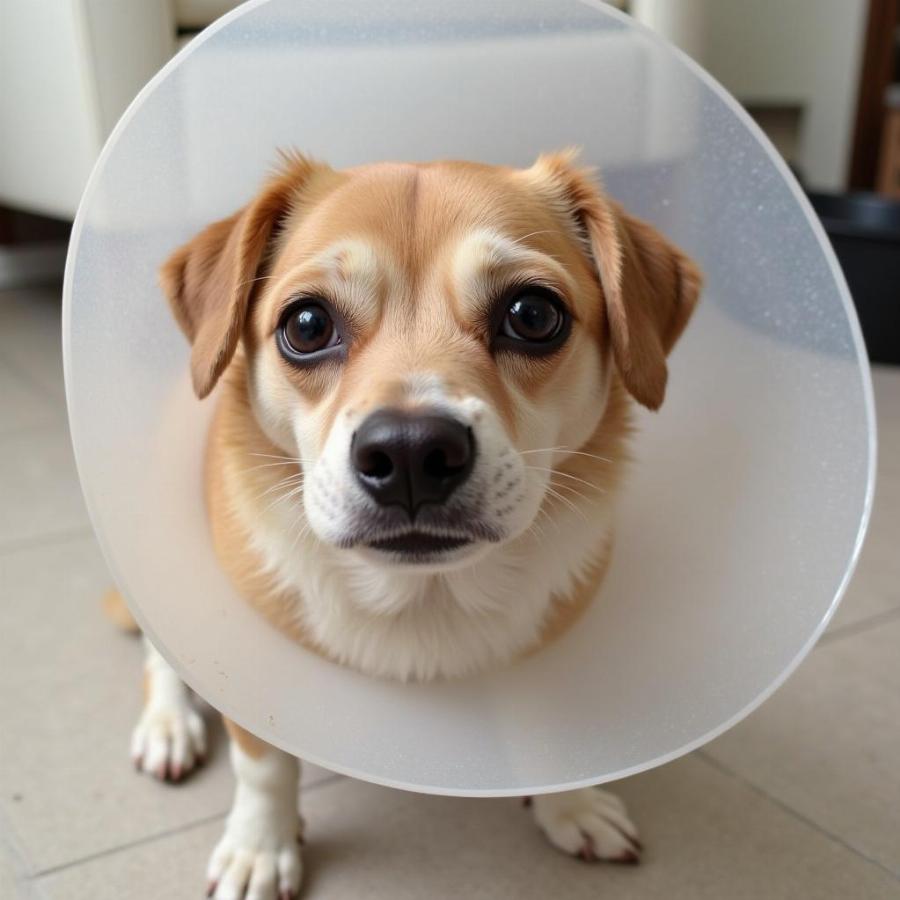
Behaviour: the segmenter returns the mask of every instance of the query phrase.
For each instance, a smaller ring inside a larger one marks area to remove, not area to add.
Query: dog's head
[[[664,399],[667,356],[695,306],[701,278],[691,261],[649,226],[630,217],[608,199],[568,153],[542,156],[525,170],[455,162],[371,165],[340,172],[300,157],[290,157],[252,203],[231,217],[211,226],[173,254],[162,269],[163,284],[179,323],[192,343],[192,381],[200,398],[209,393],[241,346],[252,412],[269,438],[302,466],[305,480],[299,497],[312,530],[320,539],[378,564],[432,570],[465,565],[530,528],[546,496],[553,460],[583,446],[599,426],[613,379],[618,377],[638,402],[655,410]]]

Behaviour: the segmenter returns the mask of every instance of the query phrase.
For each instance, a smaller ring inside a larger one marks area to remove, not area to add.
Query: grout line
[[[178,826],[138,838],[123,844],[108,847],[85,856],[36,871],[29,876],[32,881],[111,856],[176,835],[185,833],[225,818],[228,813],[227,809]],[[300,796],[313,792],[346,777],[338,774],[332,774],[307,786],[301,786]]]
[[[721,773],[731,778],[760,796],[766,799],[778,808],[830,840],[886,873],[900,883],[900,871],[895,870],[849,843],[838,835],[826,829],[819,824],[769,792],[759,785],[740,774],[726,765],[703,749],[695,751],[695,755]]]
[[[31,861],[19,834],[6,813],[0,808],[0,851],[12,867],[14,880],[17,887],[28,886],[29,879],[32,871]],[[29,896],[33,896],[34,892],[29,886],[28,892]]]
[[[835,641],[847,638],[873,629],[881,625],[889,623],[900,617],[900,606],[873,615],[856,622],[853,622],[830,631],[826,631],[817,642],[817,647],[830,644]]]
[[[122,844],[100,850],[77,859],[65,862],[36,871],[30,876],[34,880],[107,857],[170,836],[184,833],[212,822],[225,818],[228,812],[219,812],[182,825],[163,831],[144,836]]]
[[[33,880],[33,866],[26,845],[7,812],[0,808],[0,850],[13,870],[13,882],[20,900],[45,900],[46,896],[44,889]]]
[[[19,551],[44,546],[51,546],[75,541],[93,536],[93,529],[91,525],[87,524],[75,528],[62,531],[45,533],[27,537],[6,539],[0,542],[0,556]]]

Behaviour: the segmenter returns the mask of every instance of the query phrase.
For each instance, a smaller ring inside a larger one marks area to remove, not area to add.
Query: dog
[[[290,152],[248,206],[199,233],[164,262],[160,282],[176,319],[191,345],[190,370],[195,394],[203,399],[219,384],[218,405],[208,441],[206,487],[209,520],[220,563],[242,595],[276,626],[316,653],[375,677],[423,679],[464,677],[533,652],[575,623],[601,582],[611,547],[615,496],[626,466],[634,401],[655,411],[665,399],[668,354],[685,327],[699,297],[702,276],[693,262],[649,225],[631,216],[609,198],[572,151],[544,154],[525,170],[449,160],[425,164],[379,163],[341,171]],[[300,888],[303,822],[298,811],[299,761],[226,720],[237,790],[225,830],[208,863],[209,894],[220,897],[293,898]],[[162,779],[179,781],[204,760],[204,722],[176,674],[148,642],[145,667],[145,706],[131,743],[136,766]],[[637,863],[641,849],[636,828],[616,796],[591,788],[532,798],[533,818],[555,847],[585,859]],[[121,599],[110,595],[110,614],[129,624]]]

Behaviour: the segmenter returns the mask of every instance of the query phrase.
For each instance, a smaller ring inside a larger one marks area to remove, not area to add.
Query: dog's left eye
[[[308,358],[318,356],[321,352],[341,344],[341,338],[333,317],[325,303],[317,300],[306,300],[292,305],[283,315],[277,331],[277,342],[282,355],[290,362],[308,361]]]
[[[539,287],[525,287],[507,301],[497,337],[511,349],[521,349],[530,352],[550,351],[560,345],[566,336],[569,320],[566,310],[554,293]]]

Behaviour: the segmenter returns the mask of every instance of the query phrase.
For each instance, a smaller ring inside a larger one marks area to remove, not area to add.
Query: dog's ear
[[[284,218],[289,215],[302,189],[314,171],[325,167],[299,156],[285,156],[281,170],[269,179],[255,199],[240,211],[209,226],[173,253],[161,267],[160,281],[177,322],[192,344],[191,371],[194,390],[200,399],[208,395],[233,357],[246,320],[251,298],[266,263],[272,239]]]
[[[528,172],[536,183],[552,193],[556,207],[569,222],[595,265],[604,296],[610,339],[616,365],[627,389],[644,406],[655,410],[663,403],[667,379],[666,358],[686,325],[698,300],[703,278],[696,265],[650,225],[625,213],[621,208],[604,197],[591,171],[574,167],[575,151],[571,151],[542,155]]]

